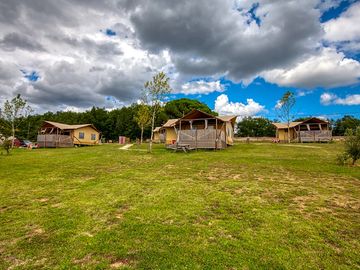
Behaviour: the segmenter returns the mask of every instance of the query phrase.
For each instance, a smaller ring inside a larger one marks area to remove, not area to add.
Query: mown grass
[[[360,268],[360,167],[346,167],[336,165],[335,158],[342,148],[340,144],[311,144],[290,146],[269,144],[240,144],[223,151],[200,151],[187,154],[170,152],[157,145],[153,154],[149,154],[142,148],[132,147],[130,151],[119,150],[119,145],[108,145],[67,149],[16,150],[9,156],[0,156],[0,269],[203,269],[347,269]]]

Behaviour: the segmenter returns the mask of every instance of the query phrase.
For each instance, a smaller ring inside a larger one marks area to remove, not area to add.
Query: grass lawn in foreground
[[[168,151],[161,145],[156,145],[153,154],[148,154],[143,145],[140,149],[134,146],[127,151],[119,149],[119,145],[62,149],[14,150],[11,156],[0,156],[0,269],[253,269],[360,269],[360,167],[345,167],[336,165],[335,158],[342,148],[342,144],[319,144],[289,145],[255,144],[239,144],[222,151],[200,151],[187,154]]]

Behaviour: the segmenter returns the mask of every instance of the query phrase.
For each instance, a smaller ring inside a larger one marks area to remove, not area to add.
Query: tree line
[[[143,108],[141,104],[133,104],[132,105],[116,109],[109,111],[104,108],[94,107],[88,111],[82,112],[62,111],[31,115],[21,117],[17,120],[18,124],[15,123],[16,129],[16,133],[19,138],[35,141],[40,127],[44,120],[71,124],[77,124],[92,123],[102,134],[102,138],[109,140],[117,140],[119,135],[128,137],[132,139],[140,138],[141,132],[141,128],[138,124],[136,119]],[[170,119],[179,118],[191,111],[193,109],[198,109],[216,115],[207,105],[199,101],[183,98],[184,99],[173,100],[162,106],[155,120],[155,126],[160,126]],[[269,119],[260,117],[246,117],[237,123],[236,132],[237,136],[244,137],[274,137],[276,130],[272,123],[274,122]],[[343,136],[348,128],[355,130],[360,124],[360,119],[350,116],[345,116],[337,120],[330,120],[334,136]],[[151,125],[145,125],[143,133],[145,138],[150,138],[151,134]],[[294,120],[305,120],[303,118]],[[1,133],[6,134],[6,132]]]

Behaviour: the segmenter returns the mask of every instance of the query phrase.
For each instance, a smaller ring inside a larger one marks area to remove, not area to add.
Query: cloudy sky
[[[139,98],[143,84],[159,71],[165,71],[170,78],[173,92],[168,99],[186,97],[201,100],[221,114],[256,115],[275,117],[275,104],[286,90],[294,91],[297,96],[296,112],[298,116],[315,115],[326,115],[335,118],[347,113],[360,117],[360,1],[322,0],[196,0],[0,0],[0,103],[18,93],[22,94],[37,112],[63,110],[84,110],[93,106],[112,108],[130,104]]]

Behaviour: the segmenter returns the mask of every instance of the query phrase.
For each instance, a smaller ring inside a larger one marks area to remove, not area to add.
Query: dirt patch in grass
[[[42,202],[42,203],[50,201],[49,200],[49,198],[41,198],[37,199],[38,202]]]
[[[8,208],[10,207],[5,206],[1,206],[3,207],[0,207],[0,213],[2,213],[10,209]]]
[[[350,209],[357,210],[357,212],[360,208],[360,201],[350,197],[341,195],[336,195],[327,200],[327,204],[331,207],[341,208],[346,209]]]
[[[110,264],[110,268],[113,269],[117,269],[125,267],[131,267],[132,263],[130,260],[126,259],[121,259],[119,260],[114,261]]]
[[[315,195],[308,195],[306,196],[298,196],[294,198],[293,197],[293,202],[296,206],[296,207],[300,212],[304,212],[309,205],[319,200],[319,197]]]
[[[36,226],[32,228],[31,228],[29,232],[26,235],[26,239],[29,239],[30,240],[36,237],[46,237],[46,234],[44,229],[40,227]]]
[[[73,263],[79,265],[83,267],[96,264],[97,263],[99,262],[93,258],[91,254],[87,254],[87,255],[80,259],[75,259],[74,258]]]

